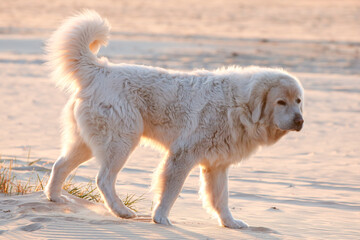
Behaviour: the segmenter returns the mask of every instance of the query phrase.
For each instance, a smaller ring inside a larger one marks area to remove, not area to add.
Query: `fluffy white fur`
[[[113,64],[104,59],[97,58],[96,54],[101,45],[106,44],[110,28],[108,22],[92,11],[86,11],[67,20],[53,35],[48,44],[49,62],[53,70],[53,77],[61,88],[71,93],[71,97],[64,109],[62,118],[63,130],[62,153],[54,165],[50,179],[44,192],[51,201],[66,201],[65,197],[61,195],[61,187],[68,174],[80,164],[95,156],[101,167],[96,181],[106,205],[114,215],[125,218],[132,218],[137,215],[125,206],[116,194],[114,185],[117,175],[136,146],[144,139],[167,150],[167,156],[158,169],[156,179],[157,204],[153,213],[153,222],[171,225],[168,215],[191,169],[199,165],[201,169],[201,195],[206,208],[217,215],[221,225],[232,228],[248,227],[243,221],[234,219],[228,208],[228,192],[227,183],[229,166],[235,164],[248,157],[260,146],[273,144],[289,131],[301,129],[303,121],[301,114],[302,110],[303,92],[300,82],[294,77],[282,70],[256,67],[244,68],[237,67],[225,68],[213,71],[200,70],[189,72],[182,72],[146,66],[123,64]]]

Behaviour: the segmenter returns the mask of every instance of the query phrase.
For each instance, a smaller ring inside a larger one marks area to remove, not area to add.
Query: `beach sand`
[[[112,34],[108,47],[101,49],[99,55],[108,57],[111,61],[141,64],[184,70],[199,68],[214,69],[229,65],[280,67],[292,72],[302,81],[305,89],[305,124],[302,132],[289,134],[272,147],[264,148],[249,159],[230,169],[230,207],[234,216],[247,222],[252,227],[244,230],[223,229],[202,207],[198,194],[199,169],[193,170],[171,212],[172,228],[151,223],[152,194],[150,187],[153,172],[163,155],[152,149],[140,146],[131,156],[125,167],[118,176],[116,188],[120,196],[135,194],[144,198],[135,205],[140,217],[131,221],[113,217],[103,205],[72,197],[72,203],[60,204],[49,202],[41,192],[18,196],[0,196],[0,239],[266,239],[358,239],[360,235],[360,113],[360,55],[359,1],[312,1],[304,0],[295,2],[258,0],[254,1],[159,1],[113,1],[109,0],[95,1],[29,1],[0,1],[0,146],[1,162],[15,158],[13,171],[18,179],[47,175],[60,152],[59,116],[68,96],[55,88],[44,65],[44,42],[64,18],[83,8],[93,8],[109,20],[112,26]],[[77,168],[74,180],[79,183],[93,181],[98,171],[97,163],[93,159]],[[37,162],[29,167],[31,161]]]

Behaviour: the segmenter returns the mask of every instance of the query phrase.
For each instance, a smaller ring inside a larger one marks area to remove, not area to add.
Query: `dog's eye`
[[[297,100],[296,98],[296,102],[298,105],[301,101],[302,100],[298,98]]]
[[[286,102],[282,100],[278,100],[277,103],[279,105],[285,106],[286,104]]]

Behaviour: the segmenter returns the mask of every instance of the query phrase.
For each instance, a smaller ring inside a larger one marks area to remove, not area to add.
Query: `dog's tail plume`
[[[66,20],[61,26],[52,36],[47,43],[48,61],[50,67],[52,71],[53,79],[55,79],[57,86],[66,91],[75,91],[76,88],[89,85],[94,78],[95,74],[94,73],[103,65],[96,55],[101,46],[107,44],[108,37],[110,29],[110,25],[106,19],[102,19],[99,14],[94,11],[89,10],[85,10],[77,15]]]

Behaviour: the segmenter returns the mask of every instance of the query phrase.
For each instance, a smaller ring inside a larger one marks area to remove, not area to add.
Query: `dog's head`
[[[252,90],[250,99],[254,99],[250,103],[251,116],[253,123],[261,122],[268,123],[278,129],[285,131],[300,131],[302,128],[304,120],[302,115],[304,98],[303,89],[300,82],[294,77],[286,73],[281,72],[281,74],[269,77],[268,75],[264,81],[258,79]],[[258,77],[264,77],[263,75]]]

